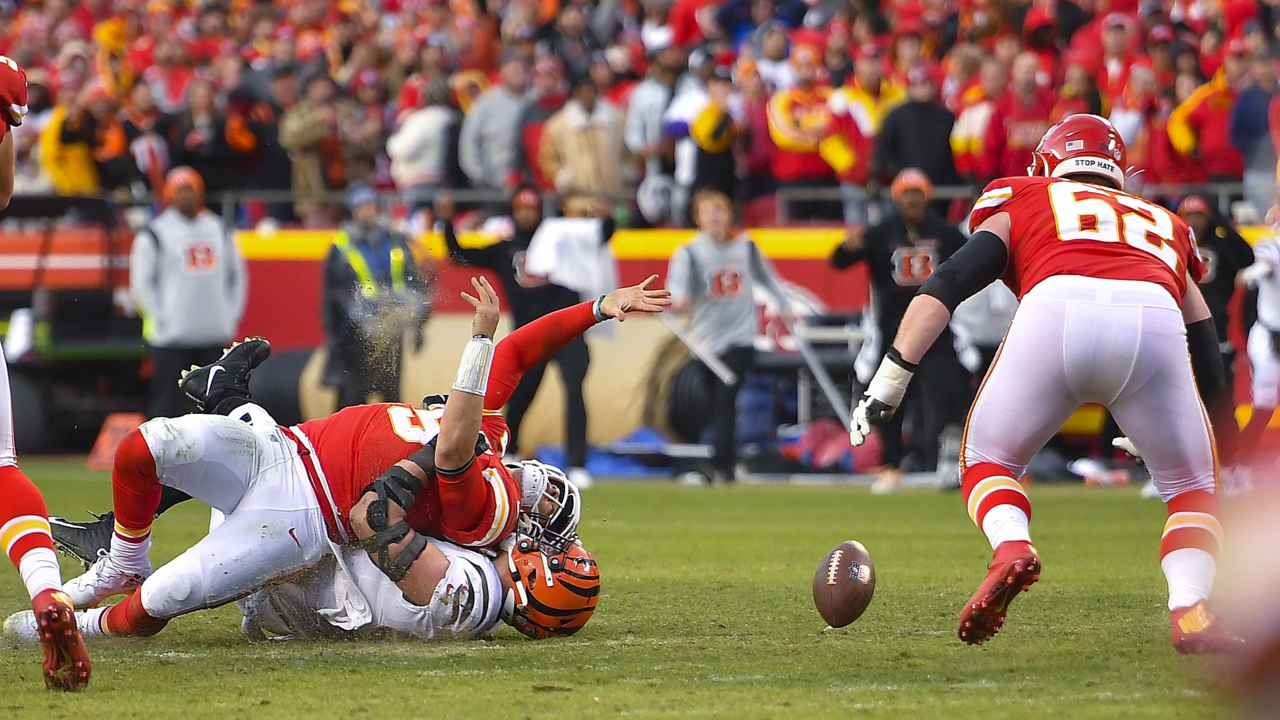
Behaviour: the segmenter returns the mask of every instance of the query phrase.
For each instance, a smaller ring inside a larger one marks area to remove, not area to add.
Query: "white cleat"
[[[594,486],[594,480],[590,473],[584,468],[578,467],[574,467],[569,469],[567,476],[570,481],[580,490],[586,490]]]
[[[5,621],[3,627],[3,635],[7,638],[37,644],[40,640],[35,615],[32,610],[25,610],[10,615]]]
[[[107,552],[102,552],[96,562],[83,574],[64,583],[64,590],[70,597],[76,608],[92,607],[109,597],[139,588],[152,571],[149,562],[144,561],[145,565],[128,569],[120,567],[113,556]]]
[[[10,639],[30,643],[40,643],[41,639],[34,611],[26,610],[11,614],[5,621],[3,627],[3,636]],[[78,628],[85,639],[106,637],[106,633],[102,626],[102,617],[110,609],[106,607],[87,611],[77,611],[75,615]]]

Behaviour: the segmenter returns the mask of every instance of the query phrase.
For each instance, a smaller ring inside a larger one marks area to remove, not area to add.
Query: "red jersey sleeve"
[[[520,508],[520,487],[497,454],[483,453],[459,475],[450,477],[438,472],[439,480],[441,514],[440,530],[445,539],[467,547],[493,547],[515,530]]]
[[[984,222],[999,213],[1007,210],[1005,205],[1013,199],[1016,184],[1019,178],[1002,178],[990,182],[976,201],[970,214],[969,229],[971,235]]]

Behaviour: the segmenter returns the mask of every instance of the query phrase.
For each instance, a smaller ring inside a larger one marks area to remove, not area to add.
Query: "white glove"
[[[1265,262],[1256,262],[1240,272],[1240,280],[1250,287],[1255,286],[1261,281],[1271,275],[1273,271],[1271,265]]]
[[[1113,447],[1122,451],[1137,463],[1143,466],[1144,462],[1137,448],[1127,436],[1119,436],[1112,440]]]
[[[870,434],[872,424],[881,424],[890,419],[901,403],[916,366],[901,359],[897,352],[891,349],[884,358],[868,386],[866,392],[854,409],[851,420],[850,441],[853,446],[861,446]]]

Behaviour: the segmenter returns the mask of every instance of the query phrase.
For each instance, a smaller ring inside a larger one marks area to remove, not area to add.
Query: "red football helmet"
[[[1102,179],[1117,189],[1123,189],[1126,177],[1126,150],[1121,136],[1108,120],[1095,115],[1077,114],[1065,118],[1047,131],[1034,152],[1032,164],[1027,170],[1030,176],[1061,177],[1072,175],[1091,175]]]

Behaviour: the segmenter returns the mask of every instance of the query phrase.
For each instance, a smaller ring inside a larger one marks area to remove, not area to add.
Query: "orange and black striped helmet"
[[[600,590],[599,570],[591,554],[577,541],[572,542],[560,553],[548,555],[533,538],[521,537],[508,552],[508,566],[514,590],[509,593],[502,617],[518,631],[533,639],[573,635],[587,623],[596,607]]]

